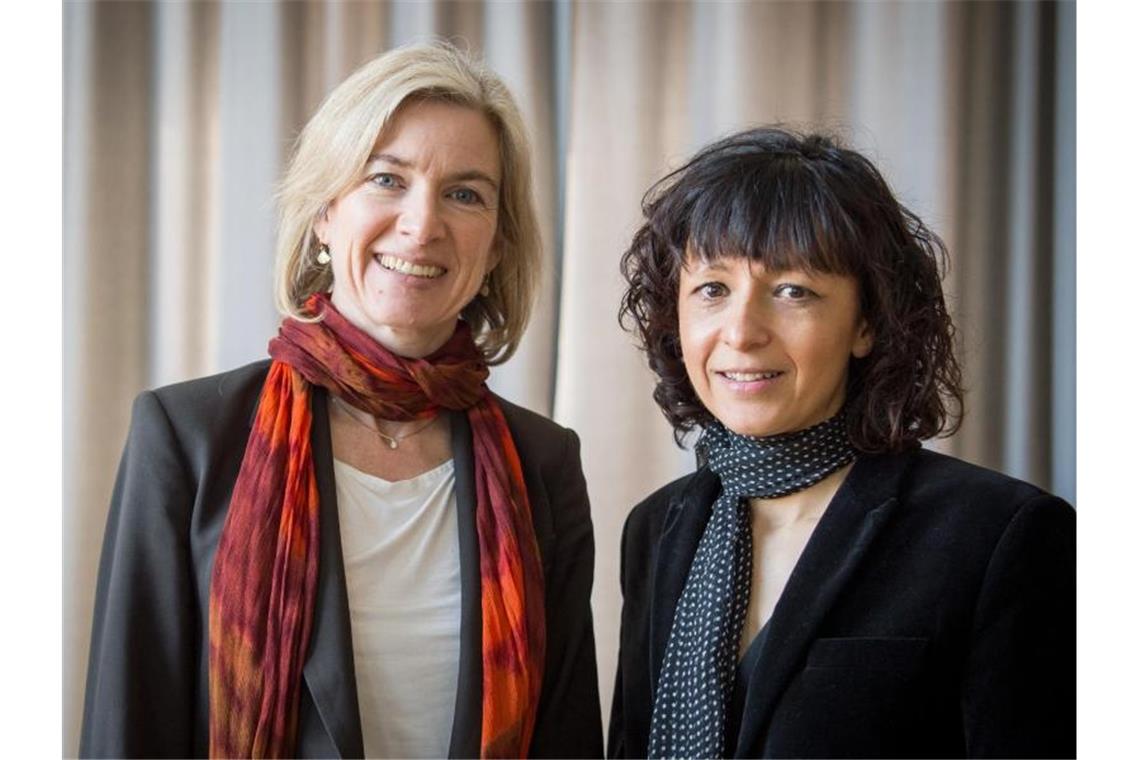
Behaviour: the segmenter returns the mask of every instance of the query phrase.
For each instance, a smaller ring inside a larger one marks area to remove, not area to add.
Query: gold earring
[[[324,266],[328,265],[331,260],[331,256],[327,245],[322,243],[319,247],[318,253],[316,256],[316,260],[319,265]]]
[[[487,274],[484,280],[481,288],[479,292],[482,297],[488,297],[490,294],[490,274]]]

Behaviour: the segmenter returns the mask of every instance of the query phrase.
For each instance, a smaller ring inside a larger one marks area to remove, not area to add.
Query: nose
[[[738,351],[744,351],[765,346],[771,342],[772,338],[769,321],[769,316],[760,302],[756,299],[745,296],[735,299],[723,313],[725,320],[722,324],[721,339],[724,344]]]
[[[402,201],[397,228],[400,235],[408,238],[417,245],[423,246],[443,236],[443,222],[440,216],[440,209],[435,193],[423,188],[406,194]]]

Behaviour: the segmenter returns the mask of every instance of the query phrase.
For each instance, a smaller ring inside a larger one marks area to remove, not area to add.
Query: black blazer
[[[113,494],[99,571],[80,750],[82,756],[202,757],[208,754],[208,599],[213,559],[268,366],[264,360],[233,371],[140,394],[134,403],[132,423]],[[532,756],[601,756],[602,736],[590,603],[594,558],[592,524],[576,434],[544,418],[499,399],[521,459],[545,576],[547,632],[545,673],[531,752]],[[313,400],[312,445],[321,504],[320,566],[310,650],[303,672],[297,751],[299,757],[360,757],[363,751],[325,393],[318,388]],[[455,470],[461,569],[461,645],[455,717],[450,740],[451,757],[478,757],[481,731],[481,616],[471,433],[464,413],[450,419]]]
[[[767,625],[767,637],[750,680],[735,757],[1075,757],[1075,513],[1070,505],[1028,484],[927,450],[859,458],[812,534]],[[624,599],[619,660],[608,745],[610,757],[646,756],[654,693],[679,596],[720,485],[717,478],[704,468],[655,492],[631,512],[623,534],[621,580]]]

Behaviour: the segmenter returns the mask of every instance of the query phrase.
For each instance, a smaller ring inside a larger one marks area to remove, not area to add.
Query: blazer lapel
[[[325,390],[315,386],[312,398],[312,442],[314,463],[321,508],[320,521],[320,552],[317,589],[309,655],[303,668],[303,675],[318,713],[341,757],[362,757],[364,753],[356,684],[350,621],[333,472],[332,449]]]
[[[754,756],[781,695],[801,665],[821,623],[895,505],[898,482],[908,457],[869,457],[859,459],[819,522],[794,569],[767,625],[768,630],[755,668],[750,677],[736,753],[737,757]]]
[[[458,411],[450,415],[452,453],[454,461],[458,518],[461,584],[460,662],[455,714],[449,747],[449,756],[455,758],[479,757],[481,753],[483,684],[482,679],[482,617],[480,561],[476,516],[476,504],[472,434],[466,412]],[[532,518],[544,572],[549,575],[553,559],[554,534],[551,510],[540,473],[535,468],[534,459],[526,456],[525,447],[511,418],[510,405],[504,403],[502,407],[516,446],[519,450]]]
[[[456,758],[480,757],[481,746],[482,704],[481,582],[475,512],[474,461],[470,426],[465,412],[452,412],[450,416],[452,452],[454,463],[460,561],[461,609],[459,677],[449,748],[449,757]]]
[[[706,468],[700,468],[668,508],[658,546],[651,597],[650,632],[651,701],[655,696],[661,668],[679,598],[683,590],[694,555],[711,513],[711,507],[720,491],[719,479]]]

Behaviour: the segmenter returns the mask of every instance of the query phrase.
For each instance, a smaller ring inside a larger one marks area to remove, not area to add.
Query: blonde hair
[[[376,141],[401,106],[412,101],[437,100],[469,107],[484,114],[498,134],[502,172],[495,246],[500,258],[488,281],[489,293],[477,295],[461,314],[471,326],[478,346],[489,364],[503,363],[515,352],[529,318],[541,268],[541,242],[533,199],[529,144],[517,105],[501,79],[480,62],[446,42],[399,47],[361,66],[328,95],[301,133],[279,189],[279,219],[275,263],[275,298],[277,307],[286,317],[313,322],[302,306],[313,292],[327,291],[332,285],[331,268],[316,263],[319,244],[313,226],[329,204],[359,180]]]

